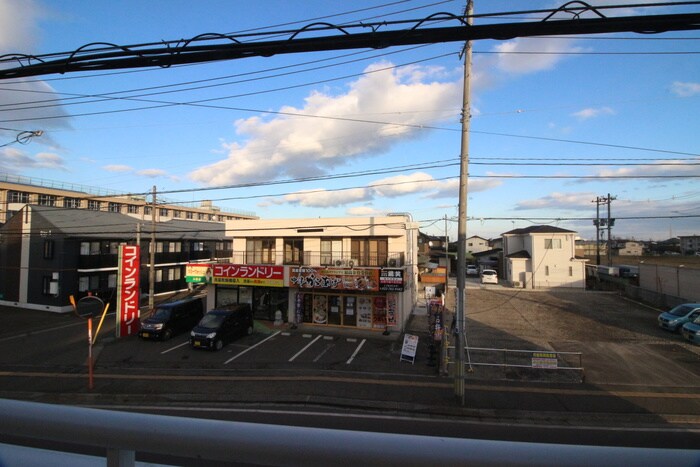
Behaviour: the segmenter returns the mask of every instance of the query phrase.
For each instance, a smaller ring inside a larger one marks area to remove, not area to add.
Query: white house
[[[575,257],[575,242],[576,232],[556,227],[546,226],[532,226],[526,228],[516,229],[502,234],[504,252],[505,278],[512,286],[527,288],[541,288],[560,287],[585,288],[585,266],[586,260]]]
[[[467,245],[466,248],[467,252],[472,254],[476,253],[480,253],[491,249],[488,239],[483,238],[475,235],[470,237],[466,241]]]

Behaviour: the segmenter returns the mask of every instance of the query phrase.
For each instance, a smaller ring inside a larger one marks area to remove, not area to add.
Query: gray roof
[[[33,219],[33,228],[39,223],[51,228],[54,234],[63,234],[70,237],[105,239],[131,239],[136,238],[140,223],[141,238],[147,239],[150,235],[152,225],[150,220],[142,220],[124,214],[83,209],[72,209],[31,205]],[[156,237],[160,240],[220,240],[225,238],[225,224],[218,222],[202,222],[182,220],[169,220],[156,223]]]

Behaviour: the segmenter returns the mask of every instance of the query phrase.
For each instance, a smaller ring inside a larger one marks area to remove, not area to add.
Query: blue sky
[[[391,212],[410,212],[428,234],[445,235],[445,215],[449,237],[456,239],[463,65],[459,57],[462,43],[286,55],[157,69],[68,74],[0,81],[0,145],[13,141],[17,131],[40,130],[45,133],[27,143],[0,147],[0,173],[131,193],[149,192],[154,185],[170,200],[198,203],[206,198],[226,210],[253,213],[263,218],[290,218],[382,215]],[[468,234],[492,238],[514,228],[544,223],[574,230],[584,238],[594,239],[595,197],[613,195],[614,237],[657,240],[700,233],[700,213],[699,165],[700,152],[700,30],[652,35],[614,34],[473,42]],[[71,51],[95,41],[125,45],[191,38],[204,33],[229,33],[294,29],[319,21],[337,24],[423,18],[438,12],[463,13],[466,1],[272,1],[165,1],[0,0],[0,53],[37,54]],[[475,1],[475,14],[558,7],[566,1]],[[608,16],[700,12],[700,5],[680,8],[604,10]],[[608,0],[588,2],[595,5],[644,3]],[[543,18],[521,14],[507,21],[529,21]],[[675,178],[642,178],[649,175],[669,175]],[[308,177],[321,177],[315,181],[293,182]],[[480,17],[474,24],[496,21]]]

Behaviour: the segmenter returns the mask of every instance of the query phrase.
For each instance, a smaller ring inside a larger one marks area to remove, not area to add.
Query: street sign
[[[405,360],[410,361],[415,364],[416,352],[418,344],[418,336],[409,334],[405,334],[404,337],[400,360],[401,361]]]

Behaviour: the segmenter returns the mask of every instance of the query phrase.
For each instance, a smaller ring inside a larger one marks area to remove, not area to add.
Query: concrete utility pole
[[[455,366],[454,385],[455,397],[462,406],[465,402],[465,344],[466,322],[465,318],[466,302],[465,284],[466,280],[466,246],[467,224],[468,176],[469,142],[470,114],[470,83],[472,50],[471,41],[466,41],[464,49],[464,81],[462,113],[461,123],[462,127],[460,166],[459,200],[458,215],[458,228],[457,277],[457,295],[455,315]],[[472,26],[473,0],[467,0],[466,13],[468,24]]]
[[[155,276],[155,260],[156,238],[156,186],[153,186],[152,191],[151,225],[151,236],[149,248],[149,311],[152,311],[154,307],[154,298]]]

